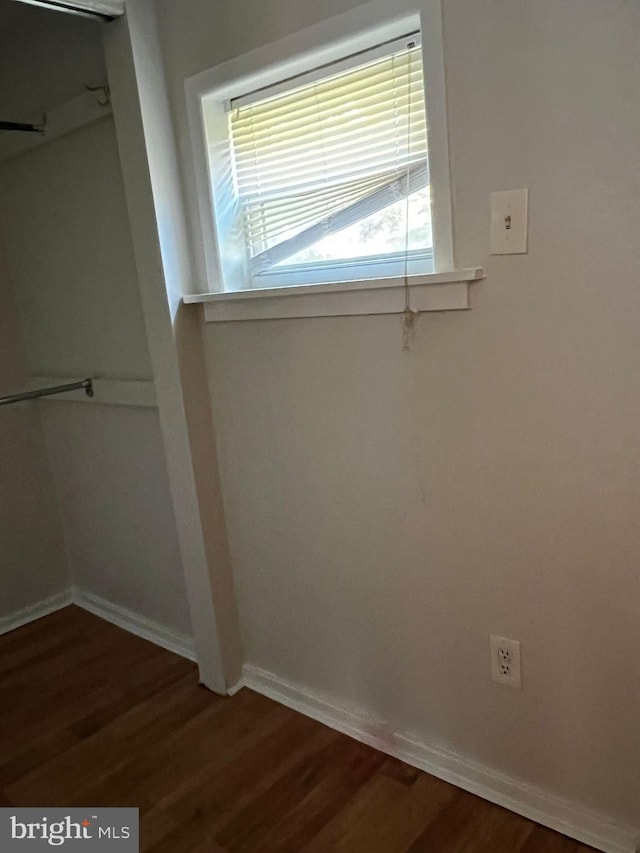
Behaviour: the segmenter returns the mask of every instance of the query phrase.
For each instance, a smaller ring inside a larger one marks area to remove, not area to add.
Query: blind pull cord
[[[416,323],[419,315],[419,311],[411,307],[410,296],[410,288],[408,278],[409,227],[410,206],[409,177],[411,154],[411,87],[409,87],[408,94],[407,133],[407,166],[406,170],[407,190],[405,198],[405,236],[404,269],[404,285],[405,307],[401,316],[402,336],[402,351],[408,351],[415,332]],[[414,58],[411,53],[409,63],[409,70],[411,75]]]

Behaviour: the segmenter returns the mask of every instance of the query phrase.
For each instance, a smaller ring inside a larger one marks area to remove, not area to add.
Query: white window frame
[[[378,270],[369,279],[355,278],[348,266],[325,284],[306,284],[304,274],[287,276],[284,286],[250,288],[244,239],[236,225],[236,218],[224,210],[233,194],[228,186],[231,175],[226,104],[232,98],[302,74],[417,30],[421,31],[427,116],[434,253],[434,273],[408,276],[413,307],[419,310],[439,310],[469,308],[468,282],[484,276],[480,268],[455,271],[440,0],[433,0],[418,7],[415,0],[371,0],[371,2],[205,71],[185,81],[193,162],[188,172],[191,177],[190,200],[195,247],[201,284],[200,293],[187,295],[184,302],[204,302],[206,320],[249,319],[284,316],[316,316],[326,314],[401,313],[405,305],[405,278],[396,271],[382,279]],[[218,141],[211,146],[207,141],[206,121],[209,135]]]

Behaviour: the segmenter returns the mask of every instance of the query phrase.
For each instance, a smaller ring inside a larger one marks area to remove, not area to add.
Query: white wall
[[[32,403],[0,407],[0,620],[67,588],[68,578],[58,510],[56,503],[52,477],[39,418]],[[0,244],[0,396],[20,390],[26,378],[26,359],[17,316],[14,309],[9,278]]]
[[[445,50],[458,264],[486,264],[487,280],[475,288],[472,312],[421,316],[412,351],[403,354],[398,317],[314,319],[207,325],[205,337],[225,503],[246,656],[251,663],[370,711],[390,724],[616,819],[638,824],[640,732],[636,722],[640,691],[639,477],[640,445],[640,303],[637,292],[640,122],[636,75],[640,6],[628,0],[515,0],[444,0]],[[356,4],[347,0],[218,0],[192,0],[186,15],[182,4],[158,0],[176,125],[185,137],[184,77]],[[526,256],[488,257],[490,191],[524,186],[530,188],[530,253]],[[490,631],[522,640],[524,690],[512,692],[489,681],[488,638]]]
[[[152,375],[113,121],[108,117],[0,165],[0,218],[32,375],[150,380]],[[138,613],[184,635],[191,631],[157,410],[104,405],[98,399],[91,404],[47,401],[39,404],[54,476],[72,581],[83,590]],[[23,109],[22,119],[82,94],[85,86],[107,82],[100,29],[94,22],[21,5],[19,14],[13,11],[4,34],[8,47],[0,53],[0,78],[10,80],[22,97],[0,102],[3,114]]]
[[[5,207],[1,214],[18,307],[23,323],[31,374],[69,376],[77,374],[128,379],[151,379],[151,369],[136,278],[112,118],[105,119],[0,165],[0,189]]]
[[[162,464],[163,450],[155,409],[51,402],[42,406],[42,421],[50,450],[66,535],[69,567],[73,581],[79,588],[140,614],[182,634],[190,635],[190,624],[179,557],[166,473]]]

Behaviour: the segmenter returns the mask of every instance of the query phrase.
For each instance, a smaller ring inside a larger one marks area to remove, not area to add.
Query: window
[[[454,265],[441,11],[439,0],[432,0],[415,11],[415,0],[395,0],[393,5],[374,0],[195,75],[186,82],[193,160],[192,210],[194,243],[200,280],[184,302],[203,302],[207,321],[404,312],[407,306],[420,311],[468,309],[468,283],[485,275],[480,267],[457,271]]]
[[[433,271],[433,261],[426,122],[421,49],[418,32],[290,80],[229,101],[228,123],[233,174],[233,189],[246,248],[248,273],[254,285],[313,282],[401,275]]]

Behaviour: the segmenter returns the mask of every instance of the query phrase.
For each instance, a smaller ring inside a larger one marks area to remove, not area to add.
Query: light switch
[[[492,192],[491,200],[491,254],[495,255],[527,253],[528,229],[528,189],[523,189]]]

